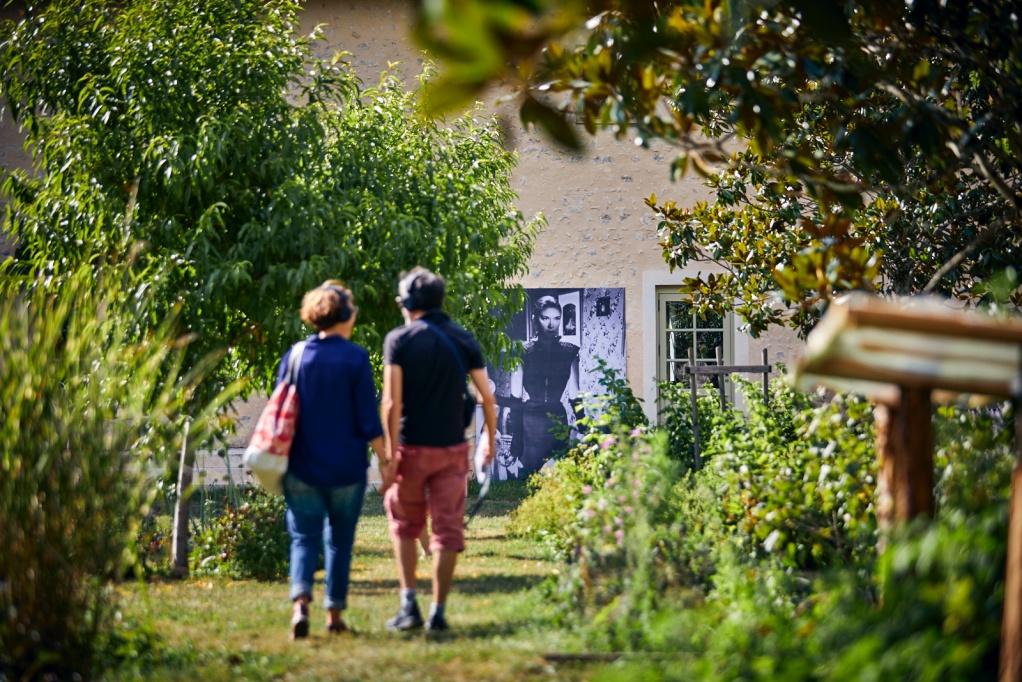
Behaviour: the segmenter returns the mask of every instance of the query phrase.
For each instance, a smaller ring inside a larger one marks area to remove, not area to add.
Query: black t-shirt
[[[402,444],[444,447],[465,442],[463,415],[465,372],[485,367],[485,361],[479,344],[469,332],[451,321],[447,315],[439,311],[431,311],[418,320],[390,331],[384,340],[384,363],[402,367],[402,415],[399,439]],[[451,345],[461,356],[461,368],[453,355]],[[452,343],[447,345],[436,332],[445,333]],[[429,330],[427,323],[436,327]]]

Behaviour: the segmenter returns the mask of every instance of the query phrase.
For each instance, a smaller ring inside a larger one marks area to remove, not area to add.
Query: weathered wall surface
[[[3,109],[3,115],[0,121],[0,173],[8,169],[19,168],[30,168],[30,159],[23,147],[23,138],[16,126],[12,124],[9,113],[6,109],[6,102],[0,99],[0,109]],[[0,6],[0,20],[15,19],[20,16],[20,10],[10,6]],[[0,259],[12,252],[12,245],[0,231]],[[0,215],[3,210],[3,202],[0,198]]]
[[[525,287],[624,288],[628,378],[638,394],[650,400],[654,377],[656,342],[655,319],[655,290],[680,282],[685,272],[669,273],[661,258],[653,217],[642,201],[653,192],[685,206],[711,197],[709,191],[695,175],[671,184],[667,171],[672,152],[667,148],[640,149],[628,140],[616,140],[608,132],[590,140],[586,151],[575,154],[561,152],[540,136],[524,131],[511,111],[507,112],[519,164],[513,179],[522,212],[529,216],[542,212],[549,226],[538,238],[529,274],[521,280]],[[326,57],[341,49],[351,53],[350,61],[366,84],[375,83],[389,63],[400,62],[394,69],[411,85],[421,69],[423,56],[409,41],[412,5],[405,0],[321,0],[307,3],[300,26],[305,33],[321,24],[325,39],[315,50]],[[768,344],[772,358],[791,364],[801,346],[788,331],[778,330],[757,341],[736,333],[735,362],[742,364],[760,358],[760,347]],[[0,162],[7,166],[27,164],[17,133],[7,120],[0,128]]]
[[[519,195],[519,208],[528,216],[543,212],[549,224],[538,239],[528,275],[520,282],[527,287],[624,287],[628,378],[639,395],[649,399],[654,380],[648,362],[656,353],[655,330],[643,330],[648,310],[655,306],[655,289],[680,282],[687,272],[669,273],[661,257],[653,215],[642,202],[652,192],[686,206],[712,197],[699,177],[693,175],[673,184],[667,172],[672,150],[662,145],[647,150],[607,133],[586,139],[589,147],[581,153],[564,153],[536,134],[523,130],[513,111],[501,110],[510,124],[512,144],[520,159],[512,182]],[[341,49],[352,53],[351,62],[366,84],[375,82],[388,63],[401,62],[395,69],[411,86],[424,60],[408,39],[412,8],[409,3],[387,0],[378,2],[342,0],[308,3],[302,24],[306,32],[321,23],[327,43],[317,50],[325,56]],[[791,362],[801,345],[787,330],[777,330],[760,339],[736,343],[735,363],[743,364],[759,358],[762,345],[769,345],[771,358]],[[498,97],[496,92],[483,103],[488,106]]]

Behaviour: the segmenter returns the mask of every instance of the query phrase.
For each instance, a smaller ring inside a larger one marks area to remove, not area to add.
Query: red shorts
[[[392,538],[415,539],[419,537],[426,521],[427,507],[431,521],[431,538],[430,547],[432,551],[464,551],[464,510],[468,469],[468,443],[445,447],[403,445],[399,447],[397,455],[398,464],[396,482],[385,493],[385,504]]]

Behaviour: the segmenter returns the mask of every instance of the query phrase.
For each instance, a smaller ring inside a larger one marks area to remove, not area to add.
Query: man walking
[[[482,400],[486,429],[484,445],[486,466],[491,463],[495,450],[496,402],[489,384],[481,348],[471,334],[456,324],[441,310],[445,291],[444,279],[427,270],[417,267],[400,278],[398,299],[406,324],[389,332],[384,343],[383,422],[388,456],[383,468],[386,507],[400,580],[401,598],[398,614],[387,622],[388,630],[405,631],[423,626],[415,592],[418,551],[417,540],[425,524],[427,508],[431,519],[431,547],[433,554],[433,600],[425,627],[435,631],[448,629],[444,608],[453,577],[458,553],[464,549],[463,519],[468,469],[468,448],[464,433],[475,401],[466,407],[465,377],[468,373]]]

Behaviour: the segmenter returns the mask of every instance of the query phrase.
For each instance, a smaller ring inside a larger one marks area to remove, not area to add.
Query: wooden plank
[[[690,373],[690,382],[691,419],[693,439],[693,460],[696,468],[701,468],[700,443],[700,434],[698,414],[698,377]],[[696,356],[694,347],[690,349],[690,365],[684,369],[688,370],[696,365]]]
[[[908,374],[904,372],[866,365],[856,361],[834,357],[811,367],[806,367],[805,372],[822,376],[832,376],[898,385],[929,390],[942,389],[968,393],[977,393],[1007,397],[1010,396],[1012,383],[1010,374],[1000,381],[950,378]]]
[[[871,327],[921,332],[934,335],[993,340],[1012,343],[1022,343],[1022,322],[1010,319],[1000,320],[975,311],[947,309],[939,304],[915,308],[873,298],[858,298],[849,302],[843,327]]]
[[[726,394],[724,385],[725,381],[722,377],[718,387],[719,404],[722,411],[726,408]],[[723,357],[723,352],[721,346],[715,346],[715,358],[718,368],[724,368]]]
[[[598,652],[564,653],[551,652],[542,654],[542,658],[546,661],[552,663],[595,662],[612,662],[616,661],[622,657],[623,653],[606,652],[608,653]]]
[[[1001,638],[1000,673],[1000,682],[1022,682],[1022,464],[1017,460],[1012,473],[1004,596]],[[1022,429],[1018,424],[1022,419],[1016,418],[1016,439],[1020,437]]]
[[[999,682],[1022,682],[1022,396],[1016,395],[1014,400],[1016,459],[1012,474],[1004,596],[1002,621]]]
[[[735,373],[760,374],[769,373],[772,369],[767,365],[751,365],[717,366],[708,365],[700,366],[694,366],[689,365],[684,368],[684,372],[689,374],[706,375],[725,375]]]

